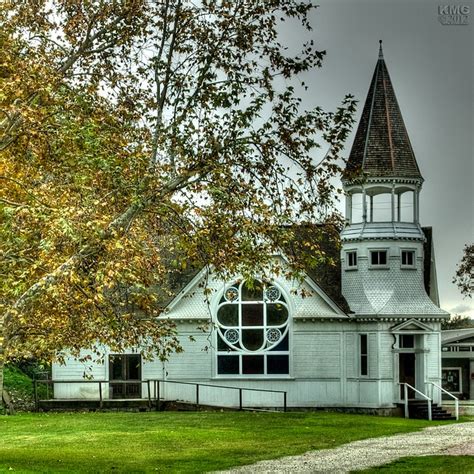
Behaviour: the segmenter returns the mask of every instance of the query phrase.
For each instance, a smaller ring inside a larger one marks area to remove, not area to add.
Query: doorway
[[[110,398],[114,399],[131,398],[141,398],[141,356],[136,354],[123,354],[119,355],[109,355],[109,369],[110,389]],[[115,381],[128,382],[128,383],[112,383]],[[137,381],[137,383],[129,383]]]
[[[416,366],[416,353],[399,353],[399,383],[406,383],[415,388],[416,378],[415,376],[416,372],[415,368]],[[410,399],[415,398],[415,391],[408,387],[408,398]],[[403,401],[404,399],[404,387],[402,384],[400,387],[400,396]]]

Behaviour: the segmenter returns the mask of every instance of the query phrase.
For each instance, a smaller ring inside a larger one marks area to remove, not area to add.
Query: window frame
[[[369,256],[368,254],[369,260],[369,269],[388,269],[389,267],[389,259],[390,257],[388,248],[375,248],[373,249],[369,249]],[[384,252],[386,256],[386,262],[382,264],[378,263],[374,264],[372,258],[373,254],[377,253],[381,253]]]
[[[411,351],[415,349],[416,347],[416,336],[417,335],[408,333],[406,334],[399,334],[398,341],[398,348],[401,350],[406,350]],[[410,339],[405,339],[407,336],[411,338],[412,338],[412,345],[408,345],[407,343]]]
[[[263,287],[261,299],[253,299],[249,300],[243,297],[243,289],[246,280],[235,280],[232,284],[226,285],[218,295],[213,312],[213,319],[215,323],[215,351],[213,377],[219,379],[286,379],[291,378],[292,368],[291,345],[292,339],[290,335],[291,319],[291,309],[288,297],[278,284],[274,282],[260,281]],[[256,326],[252,325],[245,325],[242,309],[247,305],[257,305],[262,304],[262,323]],[[248,349],[242,339],[244,330],[258,330],[263,330],[263,346],[255,350]],[[268,307],[272,304],[282,304],[286,309],[288,318],[281,324],[268,324]],[[218,310],[225,305],[237,305],[238,322],[229,326],[218,320]],[[225,356],[232,356],[238,360],[238,372],[232,373],[219,373],[219,365]],[[244,372],[245,356],[249,361],[251,357],[263,357],[263,371],[259,373]],[[269,359],[272,355],[276,357],[271,361],[277,364],[277,356],[283,356],[287,358],[283,363],[288,365],[287,371],[282,373],[269,373]],[[229,329],[235,329],[239,334],[238,340],[233,345],[225,336],[225,331]],[[271,343],[266,332],[273,328],[279,329],[281,335],[277,342]],[[231,302],[224,297],[229,288],[238,288],[238,297],[235,301]],[[272,300],[267,297],[265,291],[271,287],[278,289],[280,295],[276,300]],[[281,343],[286,349],[275,350]],[[227,346],[228,350],[221,347]]]
[[[369,337],[368,333],[359,334],[358,354],[359,370],[359,376],[362,378],[368,378],[370,374],[369,365]],[[363,350],[362,338],[365,338],[365,353]],[[364,365],[363,360],[366,360]],[[365,371],[362,369],[365,368]]]
[[[345,270],[357,270],[358,268],[358,253],[357,249],[353,249],[349,250],[345,250]],[[354,255],[355,257],[355,264],[351,265],[350,262],[350,255]]]
[[[410,248],[402,248],[400,251],[400,267],[404,269],[416,269],[416,257],[417,259],[416,249]],[[413,262],[414,263],[410,264],[403,263],[403,257],[405,253],[408,254],[408,253],[412,254]]]
[[[462,367],[457,366],[459,367],[441,367],[441,374],[442,378],[441,380],[441,384],[443,388],[448,389],[445,384],[443,384],[444,379],[443,374],[443,372],[452,371],[457,371],[458,373],[458,379],[459,391],[449,390],[451,393],[456,394],[462,394],[463,392],[463,377]]]

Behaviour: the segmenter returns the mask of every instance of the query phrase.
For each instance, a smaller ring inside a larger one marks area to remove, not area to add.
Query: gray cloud
[[[450,309],[450,313],[453,314],[466,315],[474,313],[474,308],[472,304],[459,304]]]
[[[385,59],[419,167],[425,180],[421,194],[420,217],[422,225],[433,227],[438,282],[441,306],[458,311],[467,305],[452,280],[465,243],[472,241],[474,230],[473,108],[473,36],[474,10],[471,6],[469,25],[449,26],[441,24],[438,18],[438,5],[458,2],[440,2],[436,0],[319,0],[320,7],[314,13],[314,29],[311,36],[318,48],[328,50],[322,69],[308,73],[304,79],[310,87],[308,94],[301,94],[307,107],[318,105],[334,110],[346,93],[353,93],[359,101],[358,120],[368,90],[378,53],[378,40],[382,38]],[[288,24],[282,33],[283,39],[291,47],[303,38],[296,38]],[[353,135],[347,142],[345,156],[349,153]]]

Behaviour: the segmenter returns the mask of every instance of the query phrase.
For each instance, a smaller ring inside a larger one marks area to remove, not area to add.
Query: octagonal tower
[[[341,234],[342,290],[350,308],[357,316],[386,316],[429,317],[446,315],[427,295],[424,284],[424,243],[426,239],[419,222],[419,198],[423,181],[397,101],[384,58],[380,41],[379,55],[347,165],[343,185],[346,196],[346,225]]]

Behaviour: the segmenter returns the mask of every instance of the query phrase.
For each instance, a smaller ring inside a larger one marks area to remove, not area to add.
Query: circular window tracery
[[[238,281],[224,290],[216,314],[218,345],[218,354],[217,373],[241,375],[250,374],[289,374],[289,344],[288,340],[289,312],[286,300],[277,286],[255,280],[248,282]]]
[[[281,338],[281,332],[279,329],[275,328],[269,328],[266,333],[266,337],[267,341],[271,343],[278,342]]]
[[[235,301],[238,299],[239,293],[238,289],[234,287],[229,287],[225,292],[224,297],[226,301]]]
[[[270,286],[272,287],[267,288],[265,292],[266,298],[270,301],[275,301],[279,299],[281,295],[281,293],[279,289],[274,286]]]
[[[227,331],[226,329],[224,336],[227,341],[232,344],[238,342],[239,338],[239,332],[235,329],[228,329]]]

